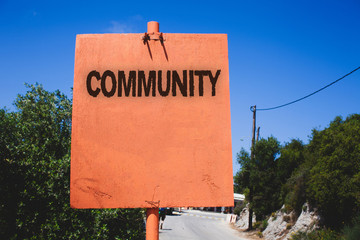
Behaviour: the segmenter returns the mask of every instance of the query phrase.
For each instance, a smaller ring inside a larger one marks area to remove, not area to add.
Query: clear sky
[[[228,33],[232,127],[232,141],[234,173],[240,168],[236,161],[236,154],[243,147],[249,151],[251,140],[252,116],[249,107],[256,104],[258,108],[265,108],[283,104],[304,96],[326,85],[360,66],[360,0],[264,1],[127,1],[20,1],[0,0],[0,56],[1,84],[0,107],[15,110],[12,104],[18,93],[26,93],[25,83],[40,83],[49,91],[59,89],[70,97],[73,78],[75,44],[76,34],[93,33],[139,33],[147,31],[147,21],[159,21],[160,31],[166,33]],[[257,112],[257,125],[261,127],[260,136],[266,138],[272,135],[282,143],[298,138],[307,144],[312,128],[323,129],[338,115],[345,117],[360,111],[360,70],[331,87],[305,100],[281,109]]]

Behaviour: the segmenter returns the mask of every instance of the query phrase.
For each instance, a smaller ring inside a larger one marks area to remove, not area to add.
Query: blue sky
[[[1,84],[0,105],[14,111],[12,104],[18,93],[26,93],[25,83],[40,83],[49,91],[59,89],[70,97],[73,80],[74,58],[76,34],[93,33],[145,33],[147,21],[159,21],[160,31],[166,33],[228,33],[232,127],[232,139],[234,174],[239,168],[236,159],[236,154],[243,147],[249,151],[251,139],[252,117],[249,107],[256,104],[260,108],[277,106],[304,96],[324,86],[360,66],[360,0],[327,1],[172,1],[14,1],[0,0],[0,56]],[[257,112],[257,125],[261,127],[260,136],[265,138],[273,135],[282,143],[298,138],[307,143],[313,128],[322,129],[339,114],[344,117],[354,113],[359,113],[360,97],[360,70],[331,87],[305,100],[287,107],[271,111]]]

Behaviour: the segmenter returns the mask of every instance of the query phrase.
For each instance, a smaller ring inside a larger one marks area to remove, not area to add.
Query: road
[[[198,240],[204,239],[209,240],[225,240],[247,240],[241,237],[238,231],[231,228],[230,224],[225,222],[226,214],[207,212],[200,211],[196,210],[183,210],[181,214],[167,215],[162,229],[159,230],[159,240],[183,240],[185,239],[190,240]]]

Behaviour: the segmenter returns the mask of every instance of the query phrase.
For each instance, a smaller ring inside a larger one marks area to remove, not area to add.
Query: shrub
[[[262,221],[261,224],[260,228],[261,232],[265,230],[267,228],[268,224],[268,219],[267,221],[266,219]]]
[[[343,233],[346,240],[359,240],[360,238],[360,214],[355,220],[351,226],[345,226],[343,230]]]
[[[8,112],[0,108],[0,233],[1,239],[144,239],[144,213],[142,209],[117,209],[85,210],[71,209],[69,205],[70,165],[71,108],[71,101],[64,95],[57,91],[53,93],[44,90],[41,85],[28,85],[29,91],[24,95],[19,95],[15,103],[18,112]]]
[[[302,210],[302,211],[306,212],[307,210],[307,205],[303,205]]]
[[[309,240],[308,236],[307,238],[307,233],[305,232],[294,232],[296,233],[292,233],[290,237],[290,240]]]
[[[241,212],[245,207],[245,203],[241,202],[237,203],[237,204],[234,210],[234,214],[238,215],[239,217]]]
[[[253,228],[257,229],[258,228],[259,228],[262,222],[258,221],[253,224]]]
[[[321,131],[313,130],[313,136],[308,148],[312,155],[310,160],[313,162],[310,172],[310,176],[306,183],[306,195],[310,203],[317,207],[323,218],[325,226],[335,229],[342,229],[343,223],[350,224],[352,220],[360,210],[360,173],[360,150],[360,114],[352,114],[344,120],[340,117],[336,117],[334,121],[331,122],[329,127]]]
[[[239,207],[235,207],[234,212],[234,214],[238,215],[239,217],[240,215],[240,214],[242,210],[243,209]]]
[[[273,221],[275,221],[277,218],[277,214],[274,212],[272,212],[271,216]]]
[[[301,232],[297,232],[293,234],[291,234],[290,240],[338,240],[342,239],[341,235],[334,231],[329,229],[322,229],[320,230],[316,230],[309,233]]]
[[[288,215],[284,215],[283,217],[283,221],[287,222],[288,224],[291,220],[291,217]]]

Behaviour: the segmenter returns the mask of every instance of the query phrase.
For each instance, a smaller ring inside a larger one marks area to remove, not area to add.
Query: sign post
[[[70,205],[74,208],[147,208],[147,239],[158,239],[158,207],[203,207],[234,206],[233,193],[229,83],[227,34],[161,34],[158,22],[149,22],[147,34],[90,34],[78,35],[76,41],[74,79],[70,190]]]
[[[146,240],[158,240],[159,238],[159,208],[147,208],[146,213]],[[145,34],[143,38],[143,41],[148,44],[146,41],[147,41],[146,36],[150,36],[148,34],[152,34],[159,33],[159,23],[157,22],[151,21],[153,22],[148,22],[147,29],[147,34]]]
[[[147,208],[146,215],[146,240],[158,240],[159,238],[159,208]]]

